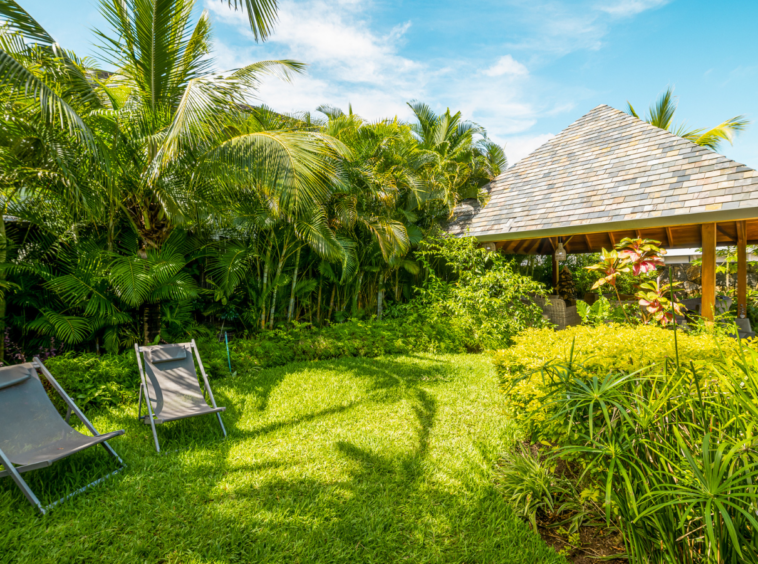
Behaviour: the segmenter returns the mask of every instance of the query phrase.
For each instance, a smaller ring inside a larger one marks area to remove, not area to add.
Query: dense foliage
[[[758,350],[722,335],[683,335],[652,326],[624,327],[603,325],[574,328],[560,334],[534,330],[524,333],[513,348],[494,355],[513,414],[545,445],[554,445],[547,459],[517,452],[506,461],[506,487],[513,502],[534,521],[539,513],[579,524],[588,516],[595,516],[623,532],[628,556],[632,563],[733,563],[757,560],[756,527],[758,460],[754,446],[754,425],[758,395]],[[533,495],[526,499],[517,496],[530,483]],[[556,460],[562,460],[566,471],[555,475]]]
[[[649,325],[601,324],[595,327],[586,325],[570,327],[560,333],[549,329],[529,329],[514,338],[514,346],[493,352],[492,358],[508,396],[509,414],[522,424],[525,429],[537,439],[555,440],[562,436],[550,424],[552,406],[546,398],[551,392],[551,382],[544,369],[552,364],[561,365],[572,361],[583,367],[589,376],[617,371],[632,373],[643,368],[656,367],[661,370],[676,357],[678,351],[680,362],[712,377],[715,373],[715,365],[724,353],[733,354],[738,346],[734,339],[727,336],[678,333],[676,344],[672,331]]]
[[[416,303],[432,321],[443,321],[460,329],[464,335],[469,335],[469,350],[493,349],[510,343],[512,338],[526,327],[543,326],[542,310],[528,297],[545,294],[544,286],[527,276],[521,275],[512,262],[502,255],[479,248],[473,238],[455,238],[443,236],[433,236],[423,240],[417,253],[427,275],[422,286],[418,290],[419,297]]]
[[[375,357],[388,354],[408,354],[414,352],[454,353],[478,351],[510,345],[514,336],[529,326],[544,325],[540,310],[526,296],[544,291],[540,285],[514,272],[512,265],[500,256],[477,248],[472,239],[459,239],[443,236],[433,236],[419,248],[419,257],[428,276],[418,289],[419,296],[405,304],[390,306],[384,319],[353,319],[317,327],[310,323],[293,322],[290,326],[266,331],[244,332],[231,340],[229,356],[224,342],[206,336],[198,341],[204,364],[212,378],[227,375],[249,376],[259,369],[305,360],[323,360],[344,357]],[[139,380],[133,350],[121,354],[69,353],[56,356],[57,350],[49,350],[44,357],[65,388],[84,406],[108,406],[133,399]],[[17,361],[28,360],[21,352],[14,351]]]
[[[506,166],[503,149],[488,140],[484,129],[449,111],[438,114],[421,102],[408,103],[416,118],[411,124],[392,119],[371,123],[352,113],[323,105],[317,114],[282,115],[248,103],[262,79],[271,75],[285,79],[304,68],[296,61],[265,61],[220,73],[213,67],[211,23],[206,13],[193,21],[194,0],[172,0],[153,4],[100,1],[100,9],[110,29],[96,32],[103,61],[115,71],[103,72],[95,62],[65,50],[14,0],[0,4],[5,24],[0,30],[0,168],[0,206],[0,326],[14,355],[0,354],[6,361],[50,346],[115,352],[136,342],[183,340],[225,329],[253,333],[297,321],[319,325],[375,313],[381,319],[386,302],[406,302],[423,274],[413,251],[425,233],[447,217],[461,197],[483,197],[478,190]],[[265,36],[272,20],[251,0],[246,3],[253,27]]]

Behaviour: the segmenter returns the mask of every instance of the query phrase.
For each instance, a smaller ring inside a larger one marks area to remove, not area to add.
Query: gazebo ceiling
[[[603,104],[594,109],[489,184],[490,200],[483,208],[474,201],[466,201],[457,207],[447,229],[451,234],[476,236],[481,242],[496,241],[509,252],[532,253],[551,253],[550,240],[560,236],[569,241],[569,252],[597,251],[626,236],[640,236],[660,240],[668,248],[700,246],[700,223],[718,223],[718,244],[729,244],[736,240],[736,220],[758,218],[758,172],[725,157]],[[758,243],[758,224],[758,220],[747,222],[748,241]]]
[[[624,237],[653,239],[661,242],[665,249],[701,247],[701,224],[660,227],[637,229],[623,229],[612,231],[569,235],[561,238],[567,253],[577,253],[598,252],[603,248],[611,250]],[[553,254],[560,237],[539,237],[535,238],[512,239],[496,242],[497,249],[509,254]],[[717,245],[738,245],[737,222],[716,222]],[[758,219],[746,221],[747,244],[758,244]]]

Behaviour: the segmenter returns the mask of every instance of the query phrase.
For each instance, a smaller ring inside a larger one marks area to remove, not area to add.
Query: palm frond
[[[30,322],[27,326],[27,330],[32,330],[47,335],[51,335],[66,343],[75,344],[82,342],[91,334],[91,326],[86,318],[74,316],[67,316],[48,309],[42,309],[40,317]]]
[[[120,299],[130,306],[135,307],[140,305],[149,299],[153,286],[150,276],[147,270],[148,266],[147,261],[137,256],[116,257],[110,264],[111,279],[113,287]]]
[[[706,147],[715,151],[719,146],[722,141],[728,141],[731,145],[735,136],[739,133],[745,130],[750,123],[744,116],[737,116],[726,121],[707,131],[700,133],[694,141],[698,145]]]
[[[265,41],[273,31],[273,27],[277,19],[278,0],[225,0],[230,8],[238,9],[247,12],[252,33],[256,41]]]
[[[78,113],[52,88],[5,51],[0,50],[0,88],[9,90],[11,100],[22,100],[33,102],[45,121],[51,124],[56,123],[87,145],[90,150],[96,151],[97,147],[93,133]]]
[[[241,185],[265,186],[276,194],[283,208],[295,213],[301,213],[311,209],[312,205],[325,200],[333,183],[337,181],[339,171],[334,160],[341,155],[349,154],[349,150],[337,140],[317,133],[268,131],[235,137],[221,144],[203,156],[199,174],[212,174],[233,193]]]
[[[677,107],[676,99],[673,94],[673,89],[669,86],[654,105],[650,106],[649,113],[648,123],[665,130],[669,129],[672,123]]]

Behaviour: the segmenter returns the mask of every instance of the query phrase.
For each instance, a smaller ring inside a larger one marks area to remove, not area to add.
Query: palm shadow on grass
[[[245,427],[238,424],[246,409],[262,412],[257,394],[263,389],[267,407],[272,391],[282,382],[314,364],[302,363],[259,373],[260,381],[226,379],[213,382],[217,403],[230,408],[222,415],[229,434],[228,440],[206,443],[220,433],[215,416],[205,416],[158,428],[162,444],[190,445],[190,449],[163,457],[155,455],[150,428],[136,421],[136,406],[103,415],[109,426],[123,425],[129,437],[110,442],[131,466],[106,484],[61,506],[43,520],[30,519],[19,492],[0,481],[0,516],[11,515],[10,526],[17,534],[0,541],[0,550],[19,561],[45,562],[40,553],[63,562],[56,543],[73,535],[79,548],[76,561],[96,561],[106,553],[111,561],[212,562],[506,562],[561,562],[514,517],[491,484],[475,490],[452,487],[433,478],[437,469],[427,458],[439,410],[435,387],[452,379],[454,371],[446,362],[399,357],[372,359],[349,359],[321,362],[317,367],[360,381],[364,392],[359,399],[310,409],[302,413]],[[399,450],[368,447],[358,440],[330,439],[331,453],[323,462],[344,468],[341,473],[316,479],[300,470],[310,461],[262,451],[266,443],[308,442],[308,425],[329,425],[337,418],[351,417],[354,410],[400,403],[413,416],[404,422],[412,431],[411,447]],[[108,469],[105,452],[68,458],[65,466],[47,468],[37,478],[56,487],[74,471],[71,489]],[[10,543],[45,530],[49,538],[32,553]],[[241,394],[253,394],[244,406],[228,401]]]

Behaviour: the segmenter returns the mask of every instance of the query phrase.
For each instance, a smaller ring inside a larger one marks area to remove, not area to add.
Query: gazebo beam
[[[745,221],[738,221],[736,224],[738,256],[738,277],[737,284],[738,306],[738,318],[746,318],[747,294],[747,253],[746,249],[747,241],[747,230]]]
[[[726,231],[721,225],[716,224],[717,231],[729,239],[730,242],[734,242],[734,236]]]
[[[541,239],[534,239],[532,244],[527,250],[527,254],[535,254],[538,250],[542,241]]]
[[[708,320],[713,321],[715,312],[716,261],[716,256],[717,232],[715,223],[706,223],[701,226],[702,261],[701,272],[701,287],[702,291],[701,310],[701,315]]]

